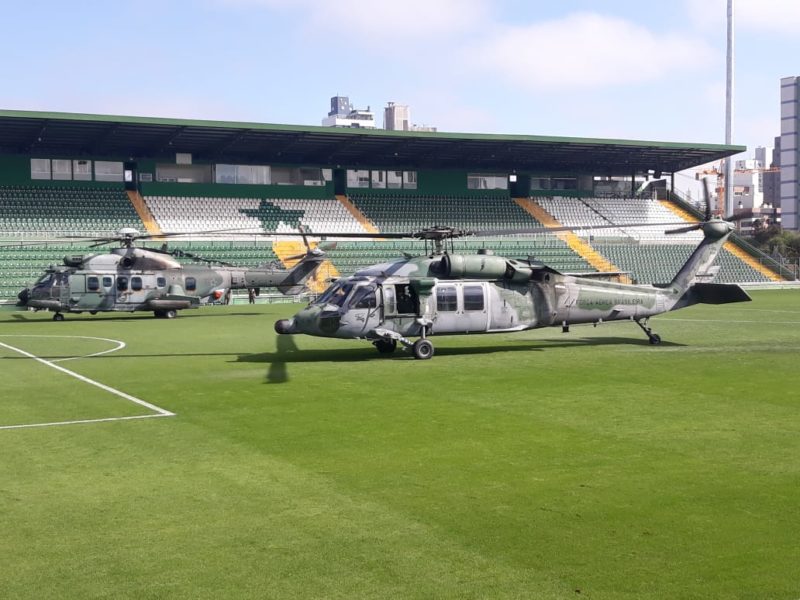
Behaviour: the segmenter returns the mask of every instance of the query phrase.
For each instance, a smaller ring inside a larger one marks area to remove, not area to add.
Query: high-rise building
[[[797,106],[800,101],[800,77],[793,76],[781,79],[780,99],[781,103],[780,172],[780,203],[782,211],[782,225],[784,229],[796,230],[800,229],[800,222],[798,218],[800,194],[798,167],[800,163],[800,155],[798,151],[798,133],[800,133],[800,111]]]
[[[408,105],[397,104],[389,101],[384,109],[384,129],[395,131],[411,131],[410,109]]]
[[[322,126],[361,128],[375,128],[375,116],[371,111],[369,106],[365,109],[354,109],[351,104],[349,98],[344,96],[333,96],[330,101],[331,108],[327,117],[322,120]]]

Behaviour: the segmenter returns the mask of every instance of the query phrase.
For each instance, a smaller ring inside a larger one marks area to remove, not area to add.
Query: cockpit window
[[[377,304],[375,289],[373,286],[363,286],[358,288],[357,288],[353,296],[348,305],[351,307],[359,309],[370,308],[375,308]]]
[[[343,306],[345,301],[349,295],[353,288],[353,284],[345,284],[335,283],[324,292],[313,304],[320,305],[333,304],[337,306]]]

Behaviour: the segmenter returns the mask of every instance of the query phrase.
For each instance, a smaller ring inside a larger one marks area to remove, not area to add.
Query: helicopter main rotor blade
[[[697,224],[670,230],[666,230],[664,233],[668,235],[675,234],[685,233],[701,229],[702,223],[697,223]]]
[[[556,233],[566,231],[595,230],[610,229],[624,229],[636,227],[655,227],[685,225],[685,221],[679,222],[661,222],[655,223],[651,222],[631,223],[610,224],[606,225],[579,225],[569,226],[520,228],[510,229],[471,230],[463,232],[463,235],[484,237],[508,235],[518,235],[548,233]]]

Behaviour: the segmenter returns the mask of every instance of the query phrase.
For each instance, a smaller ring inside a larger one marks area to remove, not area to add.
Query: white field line
[[[27,427],[60,425],[95,422],[101,422],[119,420],[126,420],[164,416],[175,416],[175,414],[143,400],[79,374],[55,363],[39,357],[16,347],[0,342],[0,346],[11,350],[88,384],[99,388],[112,394],[139,405],[157,413],[153,415],[145,415],[126,417],[115,417],[102,419],[80,420],[49,423],[25,425],[0,426],[0,429],[10,429]]]
[[[126,347],[125,342],[108,338],[88,336],[54,335],[37,335],[15,334],[2,334],[0,337],[17,337],[40,338],[58,338],[81,339],[85,339],[105,341],[116,344],[116,347],[103,351],[86,355],[56,359],[50,362],[61,362],[83,358],[87,358],[99,356],[117,351]]]
[[[166,414],[153,414],[122,417],[114,417],[94,419],[90,419],[67,421],[42,423],[0,426],[0,430],[13,429],[32,428],[75,424],[94,423],[118,421],[175,416],[173,412]]]

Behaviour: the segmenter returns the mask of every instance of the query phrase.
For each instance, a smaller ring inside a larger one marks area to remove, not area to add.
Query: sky
[[[12,109],[318,125],[328,112],[331,95],[348,95],[355,108],[371,107],[382,124],[382,108],[390,101],[410,105],[412,122],[451,131],[713,143],[724,143],[726,20],[726,0],[337,0],[139,0],[135,2],[30,0],[5,3],[0,49],[0,109]],[[736,57],[733,143],[749,146],[748,156],[757,145],[771,146],[779,130],[779,78],[800,74],[800,0],[735,0]]]

